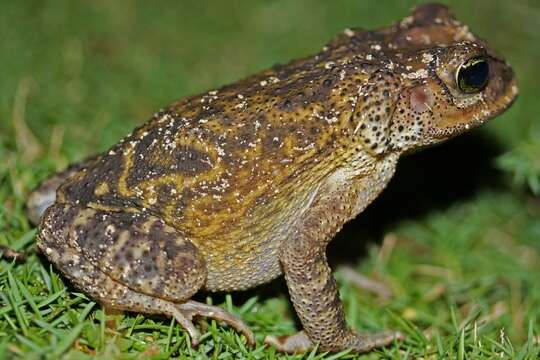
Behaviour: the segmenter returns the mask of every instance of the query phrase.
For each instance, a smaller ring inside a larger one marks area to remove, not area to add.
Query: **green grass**
[[[213,88],[274,64],[314,52],[334,34],[349,26],[373,27],[386,25],[404,16],[414,1],[292,0],[216,2],[186,1],[177,2],[109,1],[78,2],[58,1],[2,1],[0,14],[0,243],[29,253],[27,261],[16,263],[0,261],[0,357],[10,358],[127,359],[176,357],[185,359],[286,358],[261,344],[265,334],[292,334],[298,326],[282,281],[242,294],[201,296],[202,301],[214,302],[240,315],[256,331],[257,347],[248,349],[236,332],[205,320],[200,323],[204,340],[198,349],[191,349],[186,335],[172,319],[131,314],[106,314],[101,306],[77,291],[44,259],[36,253],[33,230],[23,212],[23,202],[29,191],[43,179],[70,163],[107,148],[162,106],[179,97]],[[385,284],[394,294],[389,299],[355,288],[339,270],[337,275],[349,322],[356,328],[371,331],[394,327],[408,334],[406,342],[359,358],[423,359],[537,359],[540,352],[540,198],[534,196],[540,192],[540,131],[539,110],[540,6],[534,1],[452,1],[458,16],[515,65],[522,95],[512,109],[471,136],[405,159],[387,192],[330,247],[330,255],[343,256],[364,274]],[[353,354],[324,355],[313,353],[304,358],[353,359]]]

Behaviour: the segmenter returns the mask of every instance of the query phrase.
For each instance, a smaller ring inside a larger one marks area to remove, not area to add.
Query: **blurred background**
[[[418,1],[338,0],[134,1],[123,0],[69,1],[0,0],[0,244],[10,244],[17,248],[31,248],[33,236],[23,212],[23,201],[29,190],[53,172],[64,168],[67,164],[108,148],[163,106],[178,98],[215,88],[268,67],[317,52],[333,36],[348,27],[379,28],[402,19]],[[450,290],[424,304],[420,299],[440,282],[430,280],[424,283],[402,269],[416,269],[419,261],[460,275],[441,282],[473,303],[478,300],[486,316],[498,310],[494,306],[503,302],[507,308],[486,333],[496,340],[502,325],[518,347],[531,339],[528,326],[538,327],[540,290],[538,286],[540,241],[540,144],[540,3],[536,0],[463,0],[448,1],[458,18],[512,63],[518,77],[520,97],[510,110],[475,132],[436,148],[405,158],[387,192],[366,212],[365,217],[348,226],[333,246],[336,254],[351,253],[345,260],[369,273],[387,279],[402,300],[392,306],[395,312],[423,328],[447,330],[456,317],[447,305],[454,304],[461,310],[462,299]],[[389,233],[402,238],[397,245],[403,256],[381,266],[381,249],[387,251]],[[10,342],[17,331],[7,325]],[[379,312],[369,324],[376,327]],[[368,255],[359,266],[361,252]],[[409,288],[410,281],[420,281]],[[350,236],[358,240],[351,245]]]

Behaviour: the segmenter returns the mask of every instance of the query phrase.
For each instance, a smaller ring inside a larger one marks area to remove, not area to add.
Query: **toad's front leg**
[[[266,342],[277,347],[280,351],[292,353],[309,351],[317,342],[321,351],[339,351],[352,348],[355,352],[366,352],[378,347],[383,347],[403,337],[399,332],[392,331],[370,334],[356,333],[347,326],[342,303],[339,298],[337,286],[327,262],[325,251],[328,242],[348,219],[370,202],[375,195],[372,190],[366,191],[366,185],[373,185],[372,181],[355,181],[354,183],[337,181],[331,178],[319,192],[304,219],[290,238],[283,243],[280,249],[280,259],[292,302],[303,326],[303,330],[295,335],[282,338],[267,337]]]
[[[281,258],[291,298],[304,329],[295,335],[282,338],[267,337],[266,342],[277,347],[280,351],[294,353],[310,351],[317,342],[322,351],[339,351],[350,348],[357,352],[366,352],[378,347],[382,347],[402,338],[401,332],[389,331],[371,334],[357,333],[349,329],[345,320],[343,307],[338,294],[337,286],[327,262],[324,249],[313,249],[308,241],[302,240],[301,236],[283,247]]]

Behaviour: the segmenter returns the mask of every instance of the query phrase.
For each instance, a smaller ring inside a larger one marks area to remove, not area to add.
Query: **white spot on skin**
[[[303,152],[314,148],[315,146],[315,144],[311,143],[310,144],[304,147],[294,147],[293,149],[296,151],[301,151]],[[284,162],[285,162],[285,160],[281,161]],[[290,162],[290,159],[289,161],[286,162]]]
[[[335,67],[336,66],[335,62],[331,61],[328,62],[324,65],[325,69],[331,69]]]
[[[111,224],[107,226],[105,230],[105,234],[109,236],[113,234],[114,234],[115,230],[116,232],[116,227],[115,229],[114,225]]]
[[[427,53],[423,53],[422,56],[422,62],[427,64],[431,62],[433,59],[434,58],[432,54]]]
[[[241,102],[234,107],[238,109],[243,109],[247,107],[247,101],[245,100]],[[242,98],[240,99],[243,99],[243,95]],[[240,94],[239,96],[241,96]]]
[[[325,119],[328,124],[330,124],[334,123],[338,121],[338,117],[334,116],[330,117],[326,117]]]
[[[411,16],[407,16],[401,21],[400,25],[405,27],[413,23],[414,22],[414,18]]]
[[[458,27],[458,30],[454,36],[454,40],[457,41],[464,40],[471,41],[475,41],[476,39],[469,29],[468,26],[465,25],[463,26]]]
[[[512,93],[513,95],[517,95],[519,91],[518,90],[517,86],[515,85],[514,84],[511,88]]]
[[[362,120],[358,122],[358,123],[353,132],[355,135],[358,132],[361,126],[361,125],[365,123],[364,117],[362,117]]]
[[[425,69],[420,69],[412,73],[408,73],[408,74],[403,73],[402,76],[409,79],[424,79],[428,77],[428,71]]]
[[[344,34],[349,37],[353,37],[355,34],[355,32],[349,28],[347,28],[344,30]]]

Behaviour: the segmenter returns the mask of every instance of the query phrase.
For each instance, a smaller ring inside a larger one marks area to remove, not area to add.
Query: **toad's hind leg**
[[[206,269],[204,261],[196,247],[156,217],[141,213],[107,212],[83,207],[57,203],[49,208],[44,214],[38,234],[38,245],[50,260],[78,287],[108,307],[123,310],[166,315],[175,317],[184,329],[188,331],[195,346],[198,342],[199,335],[191,321],[194,316],[210,317],[228,324],[244,334],[250,343],[254,343],[253,334],[243,322],[220,308],[188,300],[204,283],[206,276]]]
[[[44,181],[35,189],[30,193],[26,202],[26,214],[32,224],[37,225],[45,210],[55,202],[57,188],[75,173],[85,168],[98,158],[97,157],[93,157],[81,162],[71,165],[66,169],[52,176]]]

